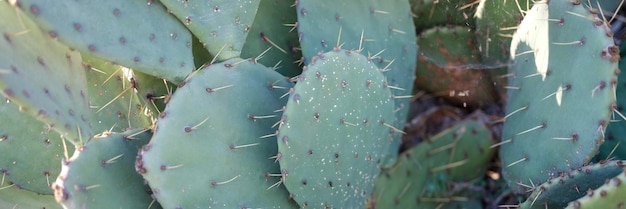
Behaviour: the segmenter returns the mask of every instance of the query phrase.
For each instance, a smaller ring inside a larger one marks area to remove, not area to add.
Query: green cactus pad
[[[602,186],[592,191],[588,191],[586,195],[579,199],[568,204],[567,209],[591,209],[595,208],[612,209],[616,209],[623,208],[626,203],[626,173],[622,171],[622,173],[613,178],[609,180]]]
[[[159,204],[155,202],[149,193],[149,189],[145,184],[143,178],[135,172],[134,165],[138,150],[149,141],[152,134],[149,130],[140,129],[119,133],[106,133],[97,136],[83,146],[79,148],[69,160],[63,162],[62,172],[56,180],[52,187],[55,191],[55,199],[66,208],[160,208]]]
[[[415,69],[417,54],[417,49],[415,39],[416,35],[411,15],[410,6],[406,0],[377,1],[373,0],[345,1],[323,0],[298,0],[297,4],[298,16],[298,28],[303,56],[305,63],[313,62],[313,57],[321,53],[328,52],[339,46],[344,49],[356,50],[365,55],[379,68],[384,69],[384,74],[395,98],[395,119],[389,123],[403,130],[409,109],[410,97],[415,77]],[[401,141],[402,135],[396,132],[393,139],[394,145],[390,147],[390,152],[398,152]],[[391,165],[398,155],[390,155],[384,161],[384,165]]]
[[[88,119],[89,113],[86,91],[85,75],[82,67],[80,54],[72,51],[43,32],[19,10],[10,5],[6,0],[0,3],[0,32],[4,37],[0,42],[0,87],[3,95],[13,102],[21,106],[21,109],[43,121],[74,143],[78,144],[82,138],[87,139],[93,135]]]
[[[292,77],[299,75],[301,72],[301,68],[296,61],[300,59],[302,55],[300,50],[296,50],[299,46],[298,33],[296,29],[297,16],[296,9],[293,5],[293,1],[283,0],[265,0],[261,1],[252,27],[243,47],[241,58],[254,58],[261,57],[258,62],[268,67],[277,66],[275,70],[285,76]],[[272,48],[263,54],[270,47]]]
[[[139,97],[136,92],[136,83],[132,70],[100,59],[84,56],[83,63],[87,77],[88,90],[89,94],[88,96],[91,112],[91,124],[94,132],[99,133],[107,131],[120,132],[135,128],[141,128],[148,127],[151,122],[148,116],[144,114],[143,107]]]
[[[566,207],[568,203],[584,196],[586,191],[595,189],[604,184],[606,180],[610,179],[622,173],[626,162],[622,161],[609,161],[607,162],[585,166],[564,174],[558,178],[551,179],[544,183],[539,185],[529,185],[525,189],[533,191],[528,198],[519,208],[541,209],[548,208],[562,208]]]
[[[482,57],[482,63],[491,67],[499,67],[510,63],[510,48],[511,38],[523,17],[523,12],[531,8],[531,1],[527,0],[512,0],[508,1],[498,0],[480,0],[476,13],[476,37]]]
[[[445,27],[436,27],[422,32],[418,37],[417,42],[420,47],[420,52],[418,56],[418,62],[416,74],[415,87],[428,91],[437,96],[441,96],[453,102],[464,106],[479,107],[493,102],[497,100],[498,96],[495,90],[488,71],[482,69],[481,56],[475,40],[475,34],[471,32],[470,28],[462,26],[449,26]]]
[[[285,185],[293,197],[302,207],[321,208],[325,207],[336,208],[364,207],[378,174],[381,161],[389,154],[389,147],[393,143],[389,138],[390,132],[394,132],[388,125],[393,121],[393,109],[394,103],[390,92],[385,83],[385,78],[378,68],[363,55],[356,52],[338,49],[321,55],[312,63],[307,66],[291,94],[281,121],[278,138],[279,158]]]
[[[503,167],[503,176],[514,191],[521,193],[525,190],[523,185],[539,184],[564,172],[580,167],[589,162],[603,142],[604,132],[615,103],[615,86],[617,82],[617,62],[619,58],[619,50],[614,44],[610,33],[602,22],[583,5],[573,3],[569,1],[549,1],[535,4],[527,14],[513,39],[511,53],[515,63],[508,69],[512,75],[508,81],[509,95],[500,151]]]
[[[221,63],[217,63],[196,71],[183,82],[172,96],[165,110],[160,116],[153,139],[142,150],[137,160],[136,168],[149,183],[158,201],[166,208],[292,208],[297,207],[285,189],[274,184],[280,181],[280,168],[273,158],[277,152],[274,124],[280,119],[280,111],[286,102],[286,94],[293,84],[289,83],[286,78],[268,68],[250,61],[237,58]]]
[[[167,13],[166,9],[157,1],[129,1],[123,0],[100,2],[76,1],[36,0],[20,0],[17,6],[42,27],[47,34],[53,38],[57,38],[71,47],[83,53],[88,53],[107,60],[175,82],[179,82],[194,69],[194,65],[191,46],[191,34],[183,25]]]
[[[251,29],[260,1],[261,0],[217,0],[208,2],[199,0],[161,0],[162,3],[182,22],[189,28],[200,41],[205,44],[208,51],[220,61],[226,60],[232,58],[239,57],[245,41]]]
[[[414,16],[414,21],[417,32],[421,32],[432,27],[445,25],[448,24],[469,26],[473,28],[475,24],[475,19],[474,15],[476,7],[473,0],[409,0],[412,13]]]
[[[11,182],[20,188],[33,191],[39,194],[53,194],[51,184],[61,171],[61,163],[62,159],[68,157],[65,153],[72,153],[74,148],[68,141],[65,147],[61,138],[58,133],[49,130],[45,123],[39,121],[26,113],[20,112],[18,106],[12,103],[1,102],[0,107],[0,118],[5,118],[0,121],[0,153],[2,153],[0,159],[0,178],[5,180],[5,183]],[[0,101],[7,101],[4,97],[0,95]]]
[[[376,184],[374,195],[377,208],[454,208],[453,204],[462,204],[468,200],[480,200],[480,197],[473,196],[466,191],[453,192],[448,189],[455,183],[467,182],[478,179],[483,176],[493,150],[488,147],[493,143],[491,133],[482,122],[470,119],[462,122],[436,135],[401,154],[397,163],[394,167],[383,171]]]
[[[0,208],[15,209],[59,209],[63,208],[55,200],[53,195],[40,195],[36,193],[22,189],[17,188],[13,185],[14,186],[8,185],[0,185]]]

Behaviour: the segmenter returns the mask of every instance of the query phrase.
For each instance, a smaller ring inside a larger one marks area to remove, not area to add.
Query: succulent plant
[[[502,171],[505,190],[521,195],[522,208],[567,207],[612,207],[623,204],[623,152],[618,145],[624,138],[621,132],[622,81],[618,82],[619,51],[605,15],[620,8],[619,0],[596,1],[396,0],[387,1],[273,0],[224,1],[162,0],[92,2],[39,0],[0,0],[0,99],[7,101],[0,106],[0,208],[423,208],[482,208],[486,182],[486,172]],[[443,98],[454,90],[453,102],[468,118],[413,146],[404,142],[406,118],[415,110],[410,103],[425,91]],[[484,122],[470,112],[482,108],[495,115],[506,102],[506,113],[497,121]]]

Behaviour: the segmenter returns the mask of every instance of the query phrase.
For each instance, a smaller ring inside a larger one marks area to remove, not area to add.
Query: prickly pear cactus
[[[455,203],[462,207],[466,204],[472,204],[476,201],[467,201],[467,199],[480,200],[480,197],[473,196],[466,191],[451,191],[452,184],[472,181],[483,176],[493,150],[488,147],[493,143],[490,132],[482,122],[471,120],[466,120],[438,134],[401,154],[397,163],[394,167],[384,170],[377,182],[373,198],[376,208],[454,208]]]
[[[387,122],[402,130],[408,114],[413,84],[417,53],[417,47],[415,41],[415,31],[408,2],[404,0],[382,1],[370,0],[348,1],[318,0],[299,0],[296,5],[298,12],[298,28],[304,63],[314,62],[313,58],[321,53],[330,51],[338,47],[345,49],[356,50],[365,55],[379,68],[383,70],[387,82],[395,99],[395,119]],[[393,144],[390,148],[390,152],[398,152],[401,140],[401,134],[397,131],[393,136]],[[394,162],[397,155],[390,155],[383,163],[389,166]]]
[[[88,53],[149,74],[162,77],[173,82],[179,82],[194,69],[193,58],[191,52],[191,33],[179,22],[166,12],[166,8],[157,1],[127,1],[121,0],[96,3],[80,1],[30,0],[19,0],[16,6],[27,12],[25,13],[41,26],[46,34],[52,38],[57,38],[71,47],[83,53]]]
[[[145,185],[141,176],[134,171],[134,164],[138,149],[149,141],[152,134],[147,128],[119,133],[104,133],[95,137],[77,150],[69,160],[64,160],[61,173],[52,186],[55,191],[55,199],[66,208],[161,208],[148,193],[149,188]]]
[[[249,33],[259,5],[260,0],[217,0],[209,2],[203,1],[160,0],[167,8],[173,14],[192,32],[196,35],[201,42],[206,45],[208,51],[219,60],[224,60],[240,56],[245,40]]]
[[[289,199],[287,191],[280,184],[280,170],[275,158],[277,151],[275,139],[276,123],[280,118],[280,110],[285,105],[287,92],[293,86],[284,77],[268,68],[248,60],[236,58],[222,63],[216,63],[197,71],[181,84],[160,116],[152,141],[142,149],[136,164],[137,171],[142,174],[152,188],[155,196],[164,208],[293,208],[296,204]]]
[[[0,6],[0,14],[8,14],[0,20],[0,32],[4,37],[0,42],[0,88],[4,96],[21,107],[22,110],[49,124],[49,127],[57,131],[72,143],[79,144],[83,136],[86,140],[93,135],[88,119],[90,114],[88,107],[85,77],[80,54],[61,44],[49,36],[25,16],[22,11],[15,8],[6,1],[1,1]]]
[[[500,150],[503,167],[503,176],[514,191],[521,193],[525,191],[524,185],[539,184],[564,172],[578,168],[589,162],[603,142],[605,129],[614,107],[615,100],[614,91],[617,80],[617,62],[619,58],[619,49],[614,45],[612,37],[605,24],[593,14],[583,5],[568,1],[537,1],[521,24],[512,42],[511,55],[514,61],[509,71],[512,75],[508,83],[509,94],[502,139]]]
[[[550,179],[545,183],[538,185],[530,185],[525,189],[533,191],[525,202],[521,204],[521,208],[543,209],[546,208],[562,208],[567,207],[568,203],[584,196],[586,191],[595,189],[601,186],[608,180],[622,173],[624,169],[625,161],[609,161],[582,167],[564,174],[556,178]]]
[[[339,49],[322,54],[307,66],[291,94],[280,123],[278,142],[279,151],[277,157],[281,170],[285,186],[301,207],[321,208],[325,207],[336,208],[363,207],[378,175],[381,162],[386,156],[392,143],[389,139],[389,135],[394,129],[390,124],[393,120],[393,99],[380,70],[363,55],[357,52]]]
[[[609,180],[602,186],[592,191],[588,191],[586,195],[579,199],[568,204],[567,209],[589,209],[594,208],[615,209],[622,208],[626,202],[626,173],[622,171],[622,173],[613,178]]]

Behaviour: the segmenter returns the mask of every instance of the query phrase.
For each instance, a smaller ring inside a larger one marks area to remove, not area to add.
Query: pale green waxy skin
[[[143,175],[151,187],[157,200],[166,208],[297,208],[296,203],[289,199],[289,194],[283,186],[274,185],[280,181],[280,170],[275,158],[277,151],[277,146],[274,138],[282,107],[286,104],[286,94],[293,84],[284,77],[269,68],[248,60],[237,58],[224,62],[212,64],[193,73],[178,87],[160,116],[151,142],[142,149],[136,165],[137,171]]]
[[[4,0],[0,5],[0,13],[5,14],[0,20],[0,33],[5,37],[0,40],[0,88],[4,96],[19,106],[24,111],[49,125],[53,129],[65,137],[71,143],[79,144],[82,138],[87,139],[94,135],[89,123],[89,112],[85,74],[81,62],[81,55],[55,40],[43,31],[20,10],[15,8]]]
[[[285,186],[301,207],[321,208],[325,207],[336,208],[364,207],[379,172],[381,162],[387,155],[394,154],[388,151],[393,142],[388,139],[392,130],[389,125],[393,120],[394,101],[389,90],[385,85],[385,78],[378,68],[363,55],[357,52],[338,49],[318,56],[315,62],[311,62],[304,71],[290,96],[281,120],[278,138],[279,158],[280,164]]]
[[[133,1],[117,0],[97,3],[82,1],[28,0],[19,0],[20,8],[42,28],[46,34],[59,40],[82,53],[87,53],[97,57],[112,61],[124,66],[166,79],[176,83],[181,81],[194,69],[194,65],[191,46],[191,34],[182,23],[168,13],[166,8],[158,1]]]
[[[40,121],[24,112],[20,112],[17,104],[1,102],[0,105],[0,118],[6,118],[0,121],[0,153],[2,153],[0,159],[0,176],[4,181],[0,188],[7,186],[12,182],[14,186],[40,194],[44,194],[51,195],[53,192],[50,185],[58,175],[61,169],[61,163],[62,159],[66,158],[64,148],[67,147],[70,154],[74,151],[74,147],[70,144],[63,146],[63,141],[58,133],[47,128],[46,124]],[[0,101],[6,101],[5,97],[0,95]]]
[[[149,208],[160,208],[159,204],[154,202],[150,194],[148,186],[144,184],[142,176],[137,173],[134,168],[137,151],[143,145],[148,143],[152,134],[149,129],[137,129],[119,133],[104,133],[95,137],[75,151],[71,158],[63,161],[62,171],[52,186],[55,191],[55,199],[65,208]]]
[[[465,120],[443,131],[401,154],[398,161],[393,168],[385,169],[377,181],[372,201],[377,208],[445,208],[468,207],[478,204],[478,208],[482,208],[480,201],[481,197],[466,190],[454,192],[449,190],[452,183],[471,182],[485,175],[486,167],[493,152],[489,147],[492,143],[490,132],[482,122],[474,120]],[[470,201],[454,201],[452,197],[461,197],[466,198]],[[445,200],[440,202],[434,199]]]
[[[589,162],[603,142],[605,128],[609,122],[615,100],[615,85],[617,81],[619,50],[614,44],[613,39],[603,23],[583,5],[575,5],[569,1],[550,1],[535,4],[521,24],[511,44],[511,55],[514,60],[509,69],[510,76],[508,83],[509,94],[500,150],[503,168],[503,176],[515,192],[522,193],[527,189],[523,185],[540,184],[563,173],[580,167]]]
[[[360,53],[368,57],[378,68],[383,69],[384,75],[392,93],[395,97],[395,119],[388,122],[396,127],[403,128],[408,114],[415,76],[415,69],[418,49],[416,43],[416,33],[409,2],[404,0],[381,1],[375,0],[341,1],[327,0],[300,0],[296,3],[298,18],[298,29],[304,63],[313,62],[313,57],[323,53],[328,52],[339,46],[343,49],[362,51]],[[389,152],[397,154],[401,142],[402,134],[396,132],[392,136],[393,145],[389,147]],[[383,162],[384,166],[391,166],[398,155],[389,155]]]

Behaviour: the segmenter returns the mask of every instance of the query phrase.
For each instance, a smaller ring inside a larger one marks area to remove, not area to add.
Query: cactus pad
[[[148,192],[149,190],[141,176],[135,172],[134,167],[135,158],[140,147],[148,142],[152,134],[149,130],[138,129],[120,133],[105,133],[94,138],[78,149],[70,159],[63,162],[62,172],[52,186],[55,191],[55,199],[66,208],[150,208],[161,208],[154,201]]]
[[[385,84],[385,79],[380,70],[364,56],[356,52],[338,49],[321,55],[306,67],[291,95],[281,121],[278,138],[279,158],[285,185],[301,207],[321,208],[326,207],[336,208],[363,207],[378,175],[381,161],[385,158],[392,143],[389,139],[390,129],[389,124],[393,119],[393,101],[389,90]]]
[[[276,155],[277,150],[273,126],[280,117],[279,110],[285,105],[287,97],[280,99],[292,85],[284,77],[268,68],[250,61],[237,58],[220,63],[216,63],[193,73],[177,90],[172,96],[165,110],[161,113],[154,136],[149,144],[143,148],[137,160],[136,168],[149,183],[158,201],[166,208],[293,208],[296,204],[289,199],[289,195],[285,189],[274,184],[280,181],[280,171],[279,166],[272,157]]]
[[[533,7],[526,15],[512,42],[511,53],[514,61],[509,70],[512,75],[509,80],[509,95],[500,151],[503,165],[503,176],[514,191],[522,193],[525,189],[523,185],[539,184],[564,172],[580,167],[589,162],[603,142],[604,132],[614,105],[615,86],[617,82],[617,62],[619,58],[619,51],[604,23],[582,5],[566,1],[535,2]]]

